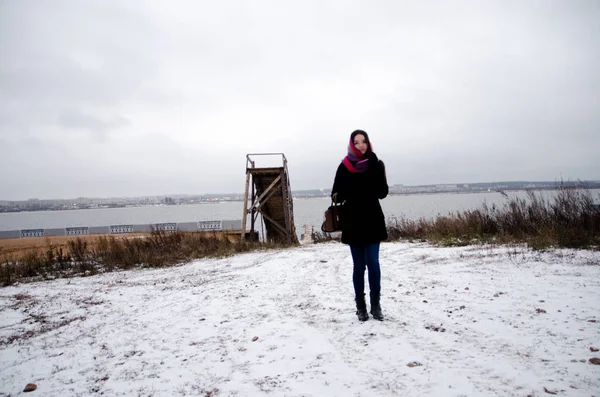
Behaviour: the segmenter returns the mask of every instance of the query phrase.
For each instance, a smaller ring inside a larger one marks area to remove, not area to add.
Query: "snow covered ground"
[[[539,254],[520,247],[486,247],[436,248],[426,244],[382,243],[382,306],[387,321],[358,322],[354,312],[349,248],[336,242],[284,250],[255,252],[222,259],[205,259],[172,268],[118,272],[91,277],[18,285],[0,289],[0,396],[19,396],[27,383],[35,383],[38,389],[30,395],[51,396],[285,396],[600,396],[600,366],[588,361],[600,354],[591,350],[600,347],[600,253],[565,250]]]

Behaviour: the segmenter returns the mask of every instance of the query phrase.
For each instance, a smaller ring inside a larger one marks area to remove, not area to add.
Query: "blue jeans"
[[[365,288],[364,277],[365,269],[368,269],[368,277],[370,290],[371,294],[378,296],[380,295],[381,283],[381,276],[379,260],[379,255],[380,243],[369,244],[350,245],[351,252],[354,264],[353,273],[353,282],[356,297],[363,297]]]

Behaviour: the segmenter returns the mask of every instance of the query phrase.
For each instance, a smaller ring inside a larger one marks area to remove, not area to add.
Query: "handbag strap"
[[[337,192],[335,195],[336,200],[335,201],[332,195],[331,200],[331,205],[334,206],[338,206],[342,204],[342,203],[337,201]]]

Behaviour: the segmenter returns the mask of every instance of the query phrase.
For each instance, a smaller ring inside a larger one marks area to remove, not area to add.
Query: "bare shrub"
[[[68,241],[67,245],[69,250],[70,255],[72,256],[75,261],[80,262],[84,262],[86,258],[86,255],[88,251],[88,246],[87,241],[80,238],[76,238]]]
[[[160,267],[169,266],[204,257],[220,257],[258,249],[279,248],[283,245],[272,243],[262,243],[255,241],[233,242],[226,237],[201,233],[190,233],[155,230],[146,236],[131,236],[120,238],[112,236],[100,236],[94,241],[87,242],[77,238],[68,242],[68,253],[64,253],[61,248],[53,248],[50,244],[44,252],[30,251],[20,255],[6,256],[0,257],[0,283],[7,285],[20,281],[32,281],[49,278],[92,275],[97,273],[141,267]]]
[[[597,249],[600,245],[600,211],[596,205],[589,190],[580,184],[560,182],[557,187],[557,193],[551,198],[545,198],[539,193],[528,191],[525,198],[511,198],[503,194],[507,200],[501,208],[489,207],[486,202],[478,209],[440,215],[434,218],[421,218],[417,220],[411,220],[404,218],[396,218],[389,220],[387,225],[389,240],[408,239],[420,239],[450,245],[463,245],[472,241],[489,242],[525,242],[534,249],[544,249],[550,247],[589,248]]]

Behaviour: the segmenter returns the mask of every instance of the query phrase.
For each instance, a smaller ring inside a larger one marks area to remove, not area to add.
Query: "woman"
[[[337,170],[332,191],[332,198],[338,202],[345,202],[342,223],[342,242],[349,245],[354,263],[353,274],[353,280],[358,320],[363,321],[368,320],[364,289],[364,274],[367,267],[370,292],[371,313],[376,320],[384,320],[380,304],[380,281],[381,277],[379,259],[380,242],[387,239],[387,233],[384,216],[379,201],[387,196],[388,189],[383,162],[379,161],[374,152],[367,133],[361,130],[356,130],[351,134],[348,149],[348,154],[341,163]]]

